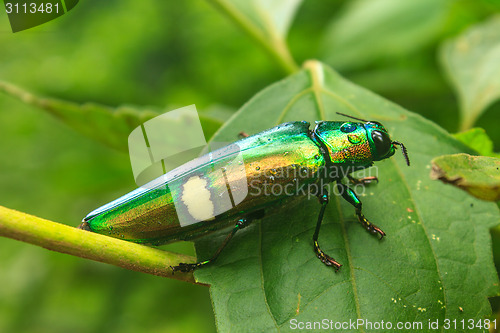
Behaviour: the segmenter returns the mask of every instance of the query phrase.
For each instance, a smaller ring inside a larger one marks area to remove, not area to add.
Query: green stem
[[[174,279],[197,284],[192,273],[180,273],[172,274],[170,265],[176,265],[180,262],[195,262],[195,258],[185,255],[173,253],[146,246],[125,241],[78,229],[13,210],[0,206],[0,236],[7,237],[43,247],[47,249],[97,261],[136,271]]]
[[[483,105],[480,103],[476,103],[475,105],[471,105],[465,101],[463,97],[460,97],[459,100],[460,116],[459,131],[461,132],[466,131],[472,128],[478,119],[481,114],[483,110],[481,106],[478,107],[478,105]]]
[[[500,238],[500,225],[498,225],[490,229],[490,233],[491,232],[497,235],[498,238]],[[497,202],[497,204],[499,207],[500,209],[500,202]]]
[[[281,37],[275,36],[272,38],[267,38],[263,32],[243,14],[228,1],[224,0],[210,0],[214,5],[230,18],[233,22],[239,26],[249,35],[262,46],[281,67],[287,74],[292,74],[299,70],[299,67],[294,60],[285,42]]]
[[[469,115],[464,115],[466,113],[462,112],[462,117],[461,119],[459,131],[461,132],[466,131],[472,128],[474,125],[478,117],[479,116],[475,113],[473,113]]]

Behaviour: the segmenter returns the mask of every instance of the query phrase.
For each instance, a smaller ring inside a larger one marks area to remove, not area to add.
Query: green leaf
[[[314,197],[296,204],[267,209],[265,218],[238,232],[214,265],[194,272],[198,281],[209,284],[218,327],[221,332],[236,331],[290,331],[290,320],[306,321],[320,321],[325,318],[337,322],[355,321],[360,318],[376,322],[418,321],[426,324],[429,320],[482,318],[492,312],[487,297],[498,293],[498,280],[491,256],[491,242],[488,229],[500,222],[497,205],[472,198],[462,191],[431,181],[428,175],[432,158],[447,153],[471,151],[435,124],[349,82],[319,62],[309,61],[302,71],[261,91],[238,111],[216,134],[212,140],[221,141],[233,140],[240,131],[253,134],[280,123],[296,120],[344,119],[334,112],[346,113],[356,117],[380,121],[387,128],[393,139],[406,143],[412,165],[407,167],[401,153],[375,164],[380,182],[358,192],[366,217],[384,230],[388,235],[381,241],[364,230],[356,220],[353,207],[340,197],[331,195],[319,239],[324,251],[344,265],[338,272],[322,264],[314,255],[312,238],[319,210],[318,200]],[[209,258],[224,239],[222,234],[216,237],[197,240],[196,245],[199,259]],[[351,331],[362,332],[373,330],[359,328]]]
[[[94,103],[90,103],[78,104],[73,102],[51,98],[40,97],[13,85],[9,83],[0,81],[0,91],[18,99],[25,103],[41,109],[51,114],[65,123],[78,132],[84,135],[116,149],[126,152],[128,152],[128,136],[136,127],[163,112],[151,108],[128,106],[121,106],[114,108]],[[227,112],[221,108],[218,112],[216,106],[212,112],[215,116],[199,114],[205,136],[208,140],[213,135],[222,124],[222,120]]]
[[[485,22],[472,27],[456,38],[446,41],[442,46],[440,51],[441,61],[444,68],[458,94],[461,116],[461,130],[466,130],[472,127],[477,119],[486,109],[490,105],[500,97],[500,33],[500,16],[497,15]]]
[[[213,121],[217,121],[222,124],[226,122],[236,111],[237,110],[230,107],[223,105],[215,104],[203,110],[203,116],[215,120]]]
[[[245,31],[265,48],[276,60],[281,67],[288,73],[292,73],[297,70],[297,66],[290,53],[286,41],[286,37],[291,23],[299,5],[301,4],[302,0],[291,0],[287,1],[273,0],[212,0],[210,1],[228,16]]]
[[[500,154],[494,153],[493,150],[493,142],[486,133],[484,129],[480,128],[473,128],[467,131],[454,134],[452,135],[456,138],[471,148],[477,151],[480,155],[487,156],[500,157]]]
[[[458,154],[440,156],[432,160],[431,178],[440,180],[445,183],[455,186],[482,200],[495,201],[500,201],[500,159],[498,158],[483,156],[474,156],[462,153]]]
[[[349,2],[345,10],[330,25],[327,29],[323,44],[322,59],[336,68],[343,69],[357,68],[374,62],[381,59],[400,57],[424,46],[436,38],[442,30],[442,23],[447,14],[449,0],[427,0],[411,1],[389,0],[358,0]]]

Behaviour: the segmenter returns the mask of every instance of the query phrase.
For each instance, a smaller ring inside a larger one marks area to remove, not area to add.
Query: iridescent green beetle
[[[130,193],[92,212],[85,217],[79,228],[139,243],[158,245],[173,241],[193,239],[232,225],[232,229],[217,251],[210,259],[193,264],[181,263],[171,269],[175,271],[188,272],[214,261],[235,233],[256,219],[262,218],[268,210],[281,204],[285,204],[290,197],[313,194],[318,197],[321,206],[313,238],[314,250],[318,258],[325,264],[338,270],[342,265],[322,251],[318,243],[319,232],[328,199],[327,184],[336,182],[337,189],[344,199],[354,206],[359,222],[370,232],[384,237],[385,233],[378,227],[367,220],[362,213],[362,203],[351,188],[341,182],[345,176],[353,182],[367,183],[377,180],[374,176],[355,180],[350,173],[370,166],[375,162],[394,155],[396,146],[400,146],[408,166],[409,161],[406,149],[402,143],[391,140],[387,131],[380,123],[349,117],[363,122],[318,121],[312,131],[308,122],[289,122],[248,137],[189,162],[173,170]]]

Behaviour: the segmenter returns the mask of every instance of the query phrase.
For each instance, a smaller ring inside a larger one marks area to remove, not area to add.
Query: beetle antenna
[[[407,152],[407,150],[403,143],[397,141],[393,141],[392,144],[395,145],[399,145],[401,147],[403,155],[404,155],[407,165],[410,166],[410,163],[409,158]]]
[[[367,120],[355,117],[342,113],[336,112],[338,114],[346,117],[349,118],[365,122],[369,122]]]

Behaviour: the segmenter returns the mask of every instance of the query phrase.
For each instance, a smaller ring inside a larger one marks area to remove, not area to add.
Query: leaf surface
[[[65,123],[78,132],[88,137],[98,141],[106,145],[124,152],[128,152],[128,136],[136,127],[145,122],[164,112],[151,108],[131,106],[121,106],[114,108],[95,103],[89,103],[79,104],[69,101],[52,98],[40,97],[25,90],[9,83],[0,81],[0,91],[18,99],[27,104],[34,106],[51,114]],[[219,107],[214,107],[210,113],[214,116],[199,113],[200,119],[206,139],[210,138],[222,124],[227,112]]]
[[[472,198],[462,191],[429,179],[430,162],[433,157],[447,153],[469,152],[468,148],[436,125],[346,80],[320,62],[309,61],[303,70],[261,91],[239,110],[214,136],[215,141],[234,141],[240,131],[253,134],[284,122],[298,120],[340,119],[336,112],[379,121],[386,126],[393,139],[404,142],[408,149],[412,165],[408,168],[401,153],[376,164],[380,182],[362,191],[357,189],[367,218],[382,228],[388,235],[381,241],[365,231],[356,220],[353,207],[332,194],[319,239],[324,251],[344,265],[339,272],[325,266],[314,256],[312,238],[319,209],[318,199],[304,200],[299,204],[268,209],[264,218],[239,232],[222,253],[215,265],[195,271],[195,277],[201,282],[209,284],[218,328],[221,332],[238,331],[288,331],[293,329],[294,319],[300,322],[328,320],[339,322],[361,319],[396,323],[402,321],[421,322],[425,325],[429,320],[482,318],[491,312],[487,297],[498,293],[498,279],[492,262],[490,237],[488,229],[499,222],[498,208],[493,204]],[[225,235],[201,239],[195,243],[199,259],[209,258],[219,246]],[[342,332],[369,332],[377,330],[359,327]],[[428,331],[423,327],[412,332]]]
[[[472,27],[456,38],[451,39],[445,42],[440,51],[441,61],[459,97],[461,116],[461,129],[465,130],[471,128],[476,120],[486,109],[490,105],[500,97],[500,33],[500,16],[498,15],[485,22]]]
[[[470,194],[482,200],[495,201],[500,201],[500,159],[498,158],[483,156],[475,156],[463,154],[457,154],[440,156],[432,160],[432,165],[431,178],[441,180],[442,182],[450,184],[466,191]]]

